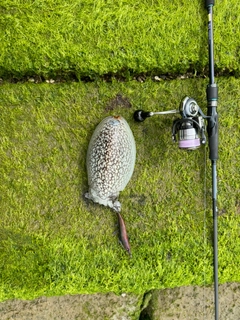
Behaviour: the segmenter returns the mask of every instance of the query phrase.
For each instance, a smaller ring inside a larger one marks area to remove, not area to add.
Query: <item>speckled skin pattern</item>
[[[118,212],[121,210],[121,205],[118,200],[119,192],[123,190],[131,178],[134,168],[136,156],[136,147],[134,138],[131,130],[128,124],[124,118],[120,116],[109,116],[101,121],[101,122],[96,128],[92,136],[88,147],[87,158],[87,170],[88,176],[89,192],[85,194],[86,198],[93,200],[95,202],[112,208]]]

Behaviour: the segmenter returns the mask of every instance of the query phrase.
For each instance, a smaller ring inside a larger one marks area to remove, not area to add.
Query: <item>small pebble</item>
[[[162,79],[160,77],[156,76],[154,76],[154,80],[157,81],[161,81]]]

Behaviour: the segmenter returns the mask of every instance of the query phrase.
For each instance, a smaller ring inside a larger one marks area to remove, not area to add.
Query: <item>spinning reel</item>
[[[194,150],[198,148],[202,145],[206,144],[205,128],[205,124],[204,119],[210,118],[207,116],[205,116],[195,100],[193,98],[185,97],[180,104],[179,110],[173,110],[158,112],[148,112],[141,110],[136,110],[134,113],[134,117],[135,121],[139,122],[143,122],[146,118],[155,115],[180,113],[181,118],[178,118],[173,121],[172,130],[172,141],[177,142],[180,149],[189,150]]]

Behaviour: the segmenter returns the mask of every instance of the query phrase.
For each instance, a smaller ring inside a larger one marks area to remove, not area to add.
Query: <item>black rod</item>
[[[214,84],[214,59],[213,40],[213,7],[212,5],[208,7],[208,37],[209,45],[208,43],[209,61],[209,82],[210,84]]]
[[[216,160],[212,160],[212,187],[213,197],[212,201],[213,221],[213,231],[214,261],[214,294],[215,314],[215,320],[219,320],[219,308],[218,287],[218,233],[217,212],[217,177]]]
[[[208,42],[209,64],[209,84],[207,87],[208,117],[209,116],[207,129],[208,133],[209,147],[209,157],[211,161],[212,165],[212,202],[213,224],[213,252],[214,256],[213,260],[214,276],[214,296],[215,316],[215,320],[219,320],[219,309],[218,286],[218,243],[217,204],[217,170],[218,148],[218,118],[217,111],[218,89],[217,85],[214,79],[214,55],[213,32],[213,7],[216,1],[212,0],[205,0],[206,7],[208,12]]]

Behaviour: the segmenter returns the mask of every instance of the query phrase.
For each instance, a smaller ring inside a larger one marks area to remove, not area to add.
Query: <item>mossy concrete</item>
[[[100,75],[107,74],[121,74],[127,77],[132,74],[156,71],[163,73],[171,72],[184,73],[188,71],[205,73],[208,65],[207,38],[207,24],[208,18],[204,0],[173,0],[169,2],[162,0],[150,1],[146,0],[142,1],[128,0],[124,1],[102,0],[72,0],[67,2],[63,0],[54,1],[50,0],[36,1],[2,0],[0,8],[0,32],[1,44],[0,67],[0,77],[12,77],[19,78],[39,75],[46,79],[62,77],[80,77],[96,78]],[[239,75],[240,19],[239,15],[240,5],[238,0],[217,0],[214,9],[214,26],[215,62],[218,70],[232,72]]]
[[[146,320],[197,320],[201,319],[208,320],[214,319],[214,290],[212,286],[205,287],[193,286],[186,287],[180,287],[172,289],[156,290],[151,291],[152,297],[146,309],[143,311],[140,320]],[[238,320],[240,313],[240,283],[227,283],[219,286],[219,320]]]
[[[113,292],[119,295],[123,293],[143,294],[152,289],[162,289],[182,286],[211,284],[213,280],[212,255],[211,165],[208,159],[208,147],[189,153],[179,151],[178,146],[172,142],[171,135],[172,122],[178,115],[155,116],[142,123],[134,123],[133,114],[136,109],[159,111],[176,109],[183,97],[187,95],[196,99],[206,113],[206,90],[207,79],[197,79],[154,82],[149,79],[141,83],[136,81],[124,82],[61,83],[57,84],[44,83],[4,84],[0,86],[0,157],[1,161],[0,172],[0,300],[17,299],[33,299],[43,296],[53,296]],[[218,168],[219,283],[240,281],[239,202],[240,179],[239,164],[240,158],[239,139],[240,123],[239,92],[240,80],[233,78],[219,78],[219,134],[220,142]],[[89,140],[97,124],[106,116],[120,114],[127,120],[135,137],[137,148],[137,157],[133,176],[119,198],[122,204],[122,215],[125,220],[132,252],[131,260],[118,243],[116,214],[107,208],[88,201],[83,197],[88,188],[86,168],[86,156]]]
[[[140,307],[143,296],[131,294],[123,294],[119,296],[112,293],[106,294],[80,295],[71,295],[47,298],[43,297],[31,301],[23,300],[25,301],[19,300],[7,301],[0,304],[0,314],[1,320],[15,319],[18,320],[35,320],[39,319],[44,320],[94,320],[98,319],[105,320],[135,320],[139,319]]]
[[[144,295],[124,294],[118,296],[112,293],[104,294],[82,295],[70,295],[55,297],[42,297],[31,301],[23,300],[11,300],[0,303],[0,314],[1,320],[15,319],[16,320],[79,320],[184,320],[200,320],[198,319],[210,320],[214,319],[213,286],[208,287],[189,286],[171,289],[155,290],[150,291]],[[240,283],[227,283],[219,286],[219,309],[220,313],[219,320],[239,320],[240,308]]]

